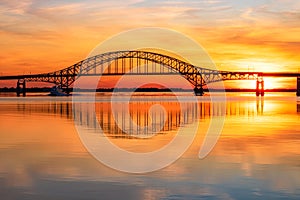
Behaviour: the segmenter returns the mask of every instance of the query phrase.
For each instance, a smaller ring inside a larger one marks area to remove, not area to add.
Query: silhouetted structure
[[[21,92],[25,98],[26,94],[26,83],[25,79],[21,79],[20,81],[20,78],[17,82],[17,85],[16,90],[17,96],[20,96]]]
[[[76,79],[82,76],[120,76],[125,74],[128,75],[170,75],[179,74],[189,81],[194,87],[195,95],[203,96],[203,87],[208,84],[214,82],[230,80],[257,80],[257,87],[256,94],[264,96],[264,82],[263,77],[297,77],[298,83],[300,74],[298,73],[274,72],[239,72],[221,71],[213,70],[197,66],[191,64],[173,57],[157,53],[144,51],[117,51],[115,52],[109,52],[94,56],[81,61],[71,66],[64,69],[48,73],[13,76],[0,76],[0,80],[16,79],[20,82],[28,81],[45,82],[53,83],[68,92],[70,87]],[[300,96],[300,87],[297,83],[297,95]],[[23,87],[24,91],[25,93],[25,87]]]
[[[265,93],[264,88],[264,81],[262,77],[261,77],[257,79],[256,84],[256,96],[261,96],[259,95],[264,96],[264,91]]]
[[[297,96],[300,96],[300,76],[298,76],[297,79]]]

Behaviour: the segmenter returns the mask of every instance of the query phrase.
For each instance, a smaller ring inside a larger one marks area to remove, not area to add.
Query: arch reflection
[[[132,137],[138,135],[150,135],[156,132],[159,134],[164,134],[170,131],[174,131],[183,126],[187,126],[197,120],[205,119],[208,120],[214,116],[226,115],[227,117],[234,116],[253,116],[264,115],[264,112],[269,112],[278,109],[279,104],[275,102],[269,101],[265,102],[263,98],[254,99],[239,101],[231,100],[226,102],[226,111],[221,111],[221,103],[205,101],[196,103],[194,102],[184,102],[181,109],[179,102],[173,100],[169,101],[163,98],[162,99],[133,101],[129,103],[129,112],[132,122],[130,122],[129,117],[125,115],[126,106],[122,101],[113,103],[107,100],[99,101],[95,102],[96,112],[92,110],[93,106],[86,106],[90,103],[76,103],[81,105],[77,111],[77,113],[73,113],[72,106],[72,102],[55,100],[51,101],[42,101],[32,102],[20,101],[16,104],[0,104],[1,107],[0,112],[4,113],[8,110],[14,112],[21,112],[27,115],[44,115],[42,114],[57,116],[71,120],[74,120],[74,115],[77,115],[77,123],[82,126],[88,128],[94,128],[100,125],[106,134],[112,137]],[[300,114],[300,103],[297,102],[295,110]],[[155,107],[159,104],[163,109]],[[112,106],[115,108],[113,111]]]
[[[124,102],[99,102],[95,103],[95,112],[93,104],[82,104],[78,105],[78,113],[74,113],[79,124],[91,128],[96,128],[98,124],[99,124],[105,134],[114,137],[122,137],[127,138],[143,136],[150,136],[154,133],[161,134],[166,133],[170,131],[177,130],[180,126],[184,126],[192,123],[199,119],[199,113],[204,113],[199,106],[195,103],[188,102],[184,103],[161,101],[133,101],[128,104]]]

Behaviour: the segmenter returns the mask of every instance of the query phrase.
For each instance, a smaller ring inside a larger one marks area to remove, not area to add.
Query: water
[[[180,110],[177,100],[167,95],[161,96],[135,96],[129,106],[130,115],[135,123],[145,129],[140,129],[124,119],[124,107],[122,102],[117,102],[116,110],[112,112],[108,96],[97,96],[95,119],[89,110],[82,109],[74,113],[72,109],[72,102],[70,97],[47,97],[42,94],[35,94],[25,98],[19,98],[7,96],[0,98],[0,193],[1,199],[300,199],[300,103],[293,93],[280,93],[268,94],[263,98],[257,98],[252,94],[228,94],[225,113],[225,121],[221,136],[213,150],[205,159],[198,159],[199,150],[209,126],[212,117],[220,114],[218,105],[211,105],[208,97],[199,97],[200,103],[186,102]],[[117,171],[106,166],[94,158],[87,150],[79,138],[74,121],[76,115],[78,120],[75,124],[85,130],[90,131],[98,124],[102,127],[105,135],[113,143],[124,149],[134,152],[151,152],[164,146],[175,137],[176,133],[181,127],[186,128],[199,121],[199,127],[196,138],[190,148],[175,162],[169,166],[155,172],[140,174],[131,174]],[[162,105],[164,109],[154,106],[158,104]],[[127,130],[129,134],[124,133],[122,129]],[[114,117],[119,125],[117,127]],[[160,123],[163,118],[164,123]]]

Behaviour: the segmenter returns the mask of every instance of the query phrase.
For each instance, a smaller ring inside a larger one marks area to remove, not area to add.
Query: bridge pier
[[[297,79],[297,90],[296,95],[299,96],[300,96],[300,76],[298,76]]]
[[[259,95],[264,96],[264,81],[262,77],[261,77],[257,79],[256,84],[256,96],[261,96]]]
[[[204,95],[204,91],[202,87],[202,85],[199,89],[199,87],[195,87],[194,90],[195,95],[198,96],[203,96]]]
[[[21,80],[19,79],[17,82],[16,92],[18,97],[19,97],[21,93],[22,93],[25,98],[26,94],[26,83],[25,79]]]

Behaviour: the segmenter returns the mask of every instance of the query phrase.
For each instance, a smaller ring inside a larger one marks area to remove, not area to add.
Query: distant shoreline
[[[174,88],[169,89],[165,88],[97,88],[96,92],[133,92],[131,91],[140,92],[173,92],[192,92],[194,91],[190,89]],[[26,92],[33,92],[31,93],[38,92],[50,92],[51,88],[49,87],[45,87],[43,88],[26,88]],[[236,89],[228,88],[230,89],[225,89],[226,92],[256,92],[256,89]],[[296,89],[266,89],[263,91],[268,92],[296,92]],[[7,93],[11,92],[14,93],[16,92],[16,88],[0,88],[0,93]],[[81,92],[95,92],[95,91],[94,89],[76,89],[76,91]],[[207,90],[209,89],[204,89],[204,92],[221,92],[224,90],[217,89],[213,89]],[[70,88],[70,92],[72,92],[73,88]]]

